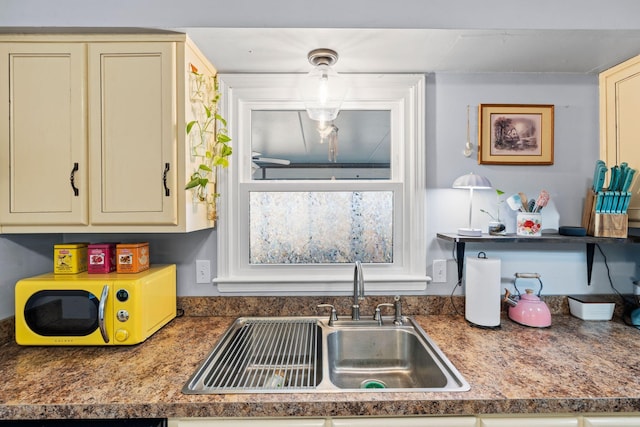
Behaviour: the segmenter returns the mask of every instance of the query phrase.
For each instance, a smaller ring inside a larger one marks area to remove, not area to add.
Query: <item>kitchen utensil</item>
[[[542,190],[536,200],[536,202],[532,212],[536,213],[540,211],[542,208],[546,206],[549,200],[549,194],[546,190]]]
[[[506,199],[506,201],[509,207],[514,211],[518,211],[518,210],[522,209],[522,205],[520,197],[518,194],[514,194],[512,195]]]
[[[522,192],[519,192],[518,195],[520,196],[523,213],[529,211],[528,204],[528,200],[526,194]]]
[[[547,305],[539,298],[543,287],[542,282],[538,273],[515,273],[514,287],[518,295],[513,297],[506,288],[504,301],[509,305],[508,312],[509,318],[515,322],[525,326],[536,327],[547,327],[551,326],[551,314]],[[540,288],[536,296],[533,289],[526,289],[524,295],[521,295],[516,285],[517,279],[537,279],[540,285]]]
[[[604,183],[606,177],[607,169],[603,162],[598,161],[602,163],[596,163],[595,171],[594,172],[593,189],[596,193],[602,190]]]
[[[620,170],[621,176],[619,184],[618,189],[621,190],[629,170],[628,163],[624,162],[623,161],[620,165]]]
[[[470,141],[470,107],[468,104],[467,109],[467,136],[464,150],[463,151],[463,155],[466,157],[470,157],[472,153],[473,145]]]
[[[610,191],[614,191],[617,189],[619,178],[620,180],[620,170],[618,166],[616,165],[611,168],[611,173],[609,185],[608,190]]]
[[[630,168],[626,170],[625,178],[621,188],[621,191],[626,192],[630,189],[636,170],[632,168]]]

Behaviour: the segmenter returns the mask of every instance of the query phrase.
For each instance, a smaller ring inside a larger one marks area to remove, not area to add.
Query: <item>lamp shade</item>
[[[458,235],[478,237],[482,235],[482,231],[476,228],[472,228],[473,193],[474,189],[488,189],[492,188],[491,182],[483,176],[471,173],[458,177],[453,183],[452,187],[458,189],[465,189],[469,190],[469,208],[468,227],[458,229]]]
[[[348,90],[348,87],[344,77],[340,76],[332,67],[339,57],[335,51],[328,49],[317,49],[310,52],[308,56],[309,61],[314,67],[303,80],[300,89],[304,104],[310,118],[317,121],[324,122],[328,122],[334,120],[338,115],[340,108]]]
[[[470,173],[465,175],[458,177],[453,183],[452,187],[462,189],[488,189],[492,188],[492,184],[487,177]]]

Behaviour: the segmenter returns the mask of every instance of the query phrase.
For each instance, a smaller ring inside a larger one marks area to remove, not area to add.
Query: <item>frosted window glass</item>
[[[367,263],[393,263],[393,191],[357,191],[355,192],[249,192],[250,210],[249,214],[250,226],[250,264],[302,264],[351,263],[357,260]]]

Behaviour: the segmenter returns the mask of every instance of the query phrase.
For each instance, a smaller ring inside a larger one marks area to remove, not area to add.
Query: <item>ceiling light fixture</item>
[[[311,119],[321,122],[321,127],[324,127],[323,123],[333,121],[337,116],[347,91],[347,86],[344,77],[340,76],[332,67],[338,61],[338,54],[334,50],[324,48],[312,50],[308,54],[308,60],[314,67],[306,76],[300,88],[306,111]]]

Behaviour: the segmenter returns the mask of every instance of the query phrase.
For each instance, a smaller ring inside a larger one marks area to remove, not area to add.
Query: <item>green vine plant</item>
[[[190,63],[191,97],[192,106],[196,119],[186,123],[186,133],[191,142],[192,155],[200,159],[200,163],[186,185],[185,190],[194,189],[198,201],[208,201],[215,206],[215,199],[220,195],[214,190],[212,194],[208,194],[208,184],[216,184],[216,171],[218,167],[226,168],[229,164],[228,157],[232,154],[231,139],[228,135],[227,122],[218,112],[218,105],[220,98],[219,86],[217,76],[210,76],[199,73],[197,68]]]

